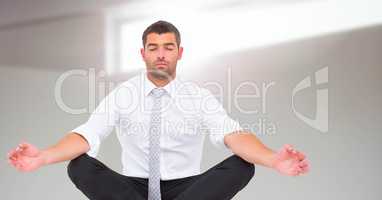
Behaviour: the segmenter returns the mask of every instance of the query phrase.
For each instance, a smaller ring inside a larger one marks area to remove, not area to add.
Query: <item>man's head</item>
[[[168,22],[162,21],[158,21],[151,25],[144,31],[142,36],[143,48],[141,49],[141,53],[142,57],[146,64],[146,68],[150,75],[157,79],[165,79],[174,78],[176,74],[176,69],[177,61],[181,59],[183,51],[183,49],[180,45],[181,40],[179,32],[175,26]]]

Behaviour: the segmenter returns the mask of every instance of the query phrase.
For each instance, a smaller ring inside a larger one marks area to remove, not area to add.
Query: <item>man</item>
[[[52,147],[41,150],[31,144],[23,143],[8,153],[9,162],[20,171],[32,171],[49,164],[70,160],[68,167],[68,173],[71,180],[89,199],[100,200],[141,200],[145,199],[156,200],[161,199],[192,200],[213,200],[230,199],[248,184],[255,172],[254,164],[258,164],[275,170],[284,175],[296,176],[308,172],[309,164],[304,154],[296,150],[290,145],[285,145],[276,153],[260,142],[254,134],[244,131],[237,122],[231,119],[213,95],[207,90],[181,80],[176,74],[177,61],[182,57],[183,49],[179,32],[173,24],[163,21],[158,21],[147,28],[143,33],[141,54],[146,66],[146,72],[123,83],[115,89],[100,103],[87,122],[75,129]],[[115,172],[96,159],[100,143],[111,132],[115,127],[122,149],[123,175]],[[211,141],[216,147],[230,150],[234,154],[203,173],[199,173],[204,137],[207,133]]]

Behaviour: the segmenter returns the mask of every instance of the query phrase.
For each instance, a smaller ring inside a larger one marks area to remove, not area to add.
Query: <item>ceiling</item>
[[[126,3],[134,1],[135,0],[66,0],[64,1],[58,0],[0,0],[0,27],[13,25],[22,23],[23,25],[29,21],[39,20],[49,18],[53,18],[62,16],[66,16],[74,14],[93,12],[98,11],[105,7],[112,6],[117,4]]]
[[[8,26],[13,26],[21,24],[25,24],[38,20],[45,20],[51,18],[55,18],[59,17],[97,12],[104,8],[118,6],[116,5],[141,4],[154,6],[159,4],[152,0],[77,0],[32,0],[0,0],[0,29],[4,28]],[[195,0],[191,2],[186,1],[183,3],[193,4],[200,8],[209,10],[240,7],[245,7],[250,5],[254,8],[262,8],[266,6],[284,4],[290,4],[308,1],[323,1],[321,0],[203,0],[205,1]],[[162,0],[161,2],[167,1],[171,2],[171,0]],[[152,5],[150,1],[153,1]],[[179,4],[179,1],[175,2]]]

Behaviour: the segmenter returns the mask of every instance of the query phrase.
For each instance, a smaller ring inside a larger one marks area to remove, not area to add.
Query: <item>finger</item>
[[[288,154],[294,157],[297,157],[298,151],[294,149],[294,147],[290,145],[288,147],[287,145],[287,150]]]
[[[12,157],[16,159],[17,159],[20,154],[18,150],[17,149],[13,149],[15,150],[12,150]]]
[[[287,151],[292,151],[293,150],[293,146],[289,144],[285,144],[284,147]]]
[[[291,172],[292,177],[293,176],[297,176],[299,174],[299,170],[297,169],[293,169]]]
[[[302,168],[307,169],[311,168],[310,167],[310,165],[311,164],[307,163],[303,166],[302,167]]]
[[[9,158],[13,160],[16,160],[17,158],[17,151],[15,150],[11,150],[10,155],[10,157]]]
[[[310,166],[307,166],[303,168],[304,172],[304,173],[308,173],[310,170]]]
[[[27,147],[23,144],[19,144],[17,148],[20,150],[23,150]]]
[[[293,149],[289,152],[296,158],[299,158],[299,151],[295,150],[297,149]]]
[[[300,164],[296,164],[292,166],[291,169],[292,173],[297,176],[298,175],[304,171],[304,169],[303,168],[298,165]]]
[[[18,161],[12,160],[8,160],[8,161],[13,167],[17,168],[20,164],[19,165]]]
[[[290,151],[289,152],[289,157],[293,158],[295,160],[300,162],[301,161],[307,158],[306,157],[303,153],[302,153],[294,149]]]
[[[20,155],[25,155],[27,153],[28,147],[24,145],[20,144],[18,147],[18,151]]]
[[[298,165],[295,164],[291,166],[288,170],[288,174],[292,176],[295,176],[299,169]]]
[[[304,160],[306,157],[304,153],[297,151],[297,156],[299,160]]]
[[[31,145],[30,144],[26,142],[23,142],[19,144],[19,147],[24,149],[30,147]]]
[[[291,145],[289,144],[284,144],[281,150],[280,149],[279,155],[283,158],[288,158],[290,155]]]
[[[27,142],[23,141],[19,143],[19,146],[27,146],[29,144]]]
[[[18,152],[23,153],[24,151],[25,149],[26,151],[27,147],[26,145],[19,144],[16,149]]]
[[[299,175],[305,175],[309,170],[309,168],[307,167],[300,167],[299,171]]]
[[[302,174],[306,173],[305,172],[305,168],[304,167],[300,167],[299,169],[299,173]]]
[[[308,167],[308,165],[299,165],[299,167],[303,169],[304,168]]]
[[[305,166],[307,167],[301,167],[300,170],[301,175],[302,174],[306,174],[309,170],[309,166]]]
[[[309,165],[309,163],[307,159],[305,159],[299,162],[299,166],[302,167]]]
[[[18,146],[17,146],[15,150],[15,154],[13,154],[17,157],[23,153],[23,149]]]
[[[298,169],[296,170],[295,171],[294,176],[299,176],[300,174],[300,170]]]

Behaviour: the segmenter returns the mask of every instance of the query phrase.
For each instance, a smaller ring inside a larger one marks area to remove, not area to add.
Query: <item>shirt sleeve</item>
[[[72,130],[72,132],[79,134],[85,138],[89,144],[90,148],[87,154],[92,157],[96,157],[98,153],[100,145],[103,139],[107,137],[113,130],[119,118],[118,113],[116,108],[115,97],[115,90],[111,91],[100,103],[90,116],[87,122],[83,124]]]
[[[224,136],[228,134],[236,131],[243,130],[239,123],[231,118],[226,112],[222,105],[210,91],[204,88],[202,94],[202,101],[201,105],[203,122],[203,126],[208,130],[211,143],[218,149],[229,150],[228,146],[225,145],[224,140]]]

